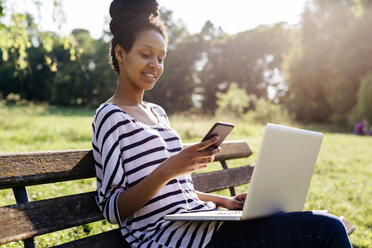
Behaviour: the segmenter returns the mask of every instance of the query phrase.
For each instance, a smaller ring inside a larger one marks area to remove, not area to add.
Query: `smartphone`
[[[206,151],[215,149],[219,147],[222,143],[224,140],[232,130],[234,127],[235,126],[231,123],[221,122],[216,122],[204,137],[202,140],[203,141],[207,140],[213,137],[213,136],[218,135],[220,138],[217,142],[206,148],[201,151]]]

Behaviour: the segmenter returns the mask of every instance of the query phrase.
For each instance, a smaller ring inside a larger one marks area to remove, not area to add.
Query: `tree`
[[[51,56],[51,52],[47,53],[41,46],[34,46],[32,45],[24,51],[27,53],[27,68],[24,70],[19,70],[19,68],[15,67],[13,61],[1,61],[2,64],[7,65],[3,69],[7,71],[6,76],[0,78],[0,88],[4,96],[6,96],[10,93],[15,93],[20,95],[23,99],[41,101],[50,101],[50,90],[52,75],[51,67],[53,66],[53,63],[47,64],[44,58]],[[33,30],[29,32],[34,33],[33,39],[38,42],[38,41],[42,36],[46,35],[53,39],[57,40],[56,35],[52,33],[40,33],[37,31]],[[11,51],[7,54],[15,60],[16,60],[16,56],[13,54],[18,52],[16,51]]]
[[[230,82],[234,82],[238,83],[239,87],[244,88],[248,94],[253,94],[259,97],[267,97],[267,88],[270,83],[270,77],[265,77],[265,73],[270,73],[280,66],[283,52],[287,49],[288,44],[287,37],[287,31],[283,24],[278,24],[272,27],[262,26],[255,29],[230,36],[223,34],[218,35],[209,40],[204,65],[198,75],[200,79],[200,86],[203,98],[202,103],[204,109],[212,113],[216,108],[216,92],[226,92]]]
[[[246,92],[245,89],[239,88],[237,83],[233,82],[232,82],[229,87],[226,93],[217,92],[217,104],[218,108],[216,112],[217,115],[231,115],[238,118],[242,116],[245,110],[249,107],[250,103],[250,98]]]
[[[362,79],[360,89],[359,87],[357,102],[355,109],[356,118],[352,121],[362,120],[360,119],[366,118],[370,124],[371,122],[372,124],[372,72],[366,76]]]
[[[49,32],[37,32],[34,39],[43,39],[47,37],[52,40],[50,50],[48,53],[40,46],[32,46],[27,49],[28,57],[28,68],[26,73],[23,71],[18,72],[18,76],[13,76],[16,71],[11,62],[7,61],[1,61],[0,76],[0,90],[4,96],[12,93],[21,94],[24,99],[37,102],[46,102],[58,105],[72,105],[79,106],[96,107],[107,99],[115,91],[115,75],[109,64],[109,53],[108,55],[109,44],[102,38],[96,41],[92,38],[87,30],[77,29],[72,32],[79,44],[80,49],[84,49],[84,53],[75,61],[70,60],[71,55],[69,51],[64,49],[64,45],[57,34]]]
[[[79,47],[84,51],[78,60],[74,61],[70,61],[68,55],[61,45],[54,48],[57,62],[59,67],[53,80],[53,91],[51,103],[59,105],[75,105],[79,106],[96,107],[102,102],[106,101],[114,91],[116,87],[115,79],[116,77],[109,64],[109,44],[102,39],[95,40],[90,36],[89,31],[82,29],[76,29],[71,32],[79,43]]]
[[[325,1],[316,0],[306,8],[303,16],[301,27],[297,32],[297,36],[292,45],[283,63],[286,79],[289,89],[287,94],[286,103],[291,112],[295,113],[297,120],[308,122],[335,122],[339,124],[346,124],[348,116],[356,104],[356,97],[359,87],[361,77],[365,76],[372,68],[372,59],[368,54],[372,54],[372,49],[370,45],[372,41],[372,36],[370,31],[372,27],[372,19],[368,13],[370,9],[369,5],[364,6],[365,15],[356,16],[353,10],[353,1],[335,1],[331,0]]]
[[[28,54],[27,49],[31,47],[32,43],[32,38],[37,27],[32,16],[28,13],[21,13],[8,5],[12,2],[5,0],[0,0],[0,49],[2,53],[2,60],[7,61],[11,57],[14,62],[15,72],[16,76],[23,70],[23,74],[27,72],[29,65]],[[79,54],[77,44],[73,36],[59,37],[59,39],[64,45],[65,49],[70,51],[70,58],[73,62]],[[53,17],[59,27],[63,24],[64,16],[62,5],[62,0],[54,0],[53,2],[54,6]],[[46,53],[50,52],[53,40],[46,37],[46,39],[39,39],[39,46],[44,49]],[[31,0],[32,3],[40,8],[43,2],[39,0]],[[10,22],[8,23],[3,20],[4,17],[10,17]],[[51,68],[53,64],[48,64],[48,59],[46,56],[46,62]]]
[[[197,62],[201,59],[204,47],[204,41],[202,37],[203,30],[200,34],[190,35],[182,22],[172,22],[172,12],[162,9],[161,15],[168,27],[170,39],[170,43],[168,49],[167,56],[165,60],[165,69],[163,75],[152,90],[145,93],[145,99],[152,102],[158,103],[166,109],[168,113],[187,110],[193,107],[194,103],[192,98],[196,84],[194,74]]]

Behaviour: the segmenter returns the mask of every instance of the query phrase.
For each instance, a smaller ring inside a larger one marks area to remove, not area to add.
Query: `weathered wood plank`
[[[15,153],[11,154],[0,154],[0,189],[10,188],[41,184],[93,177],[95,176],[94,162],[91,150],[73,150],[46,152]],[[245,141],[236,141],[232,142],[224,142],[221,146],[221,151],[214,160],[218,161],[230,159],[247,157],[251,155],[252,153],[248,145]],[[191,144],[184,144],[186,146]]]
[[[12,154],[0,154],[0,189],[26,186],[31,185],[48,183],[93,177],[95,176],[94,164],[93,159],[93,155],[91,150],[69,150],[65,151],[39,152]]]
[[[221,151],[218,155],[217,153],[215,160],[218,161],[226,160],[249,157],[253,153],[250,148],[247,142],[245,141],[225,141],[221,146]]]
[[[201,174],[197,174],[193,175],[193,180],[195,189],[199,191],[206,192],[213,192],[219,190],[244,184],[249,183],[251,179],[254,167],[252,166],[243,166],[241,167],[233,168],[228,170],[224,170],[205,173]]]
[[[55,248],[93,248],[91,247],[100,248],[108,248],[106,247],[115,248],[131,248],[131,246],[125,242],[124,238],[123,238],[118,229],[114,230],[113,230],[95,235],[81,239],[77,240],[54,247]]]
[[[82,194],[67,196],[51,199],[13,205],[0,208],[0,237],[0,244],[21,240],[51,232],[96,221],[103,219],[94,199],[95,191]],[[236,186],[249,182],[254,167],[249,166],[245,166],[226,170],[222,170],[218,171],[193,175],[194,185],[197,190],[205,192],[210,192],[229,187]]]
[[[95,192],[90,192],[81,194],[62,197],[51,199],[13,205],[0,208],[0,244],[2,244],[25,239],[51,232],[104,219],[95,203],[94,196]]]

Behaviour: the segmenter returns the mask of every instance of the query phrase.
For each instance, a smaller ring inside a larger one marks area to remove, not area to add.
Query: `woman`
[[[236,223],[208,222],[171,222],[163,219],[164,215],[191,210],[205,210],[214,209],[219,206],[229,209],[242,209],[246,194],[235,197],[226,197],[198,192],[194,189],[190,173],[205,167],[211,162],[220,149],[209,151],[200,151],[217,141],[218,137],[182,149],[182,143],[180,137],[170,126],[166,113],[160,106],[143,101],[144,90],[151,90],[163,72],[167,48],[167,38],[166,29],[158,16],[158,5],[156,0],[114,0],[110,7],[111,22],[110,29],[113,35],[110,48],[113,68],[118,75],[117,88],[113,96],[97,109],[93,122],[93,131],[92,140],[97,178],[97,203],[103,214],[111,223],[117,223],[126,242],[135,247],[216,247],[220,245],[228,247],[251,247],[247,245],[265,244],[269,247],[274,247],[271,242],[267,243],[267,238],[278,237],[275,241],[280,243],[283,238],[277,231],[266,228],[284,221],[285,225],[275,228],[284,230],[287,236],[297,233],[300,221],[309,225],[313,223],[328,226],[329,231],[324,231],[314,247],[322,247],[318,244],[333,242],[339,242],[335,247],[351,247],[346,245],[340,246],[341,242],[348,242],[346,233],[342,225],[336,218],[327,216],[317,216],[320,221],[311,221],[315,215],[309,213],[301,218],[301,213],[285,214],[264,220]],[[288,243],[285,237],[285,247],[292,247],[291,243],[304,248],[297,240],[301,233]],[[260,231],[260,240],[246,235],[249,231]],[[232,228],[235,234],[226,236]]]

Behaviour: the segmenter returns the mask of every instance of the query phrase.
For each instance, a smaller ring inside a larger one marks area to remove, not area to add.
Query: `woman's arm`
[[[218,137],[214,137],[210,139],[185,148],[177,154],[169,158],[162,163],[149,175],[133,187],[124,191],[119,194],[117,203],[119,211],[119,214],[122,220],[127,218],[147,203],[161,188],[165,186],[167,182],[174,178],[206,167],[208,163],[212,162],[215,156],[220,150],[219,148],[211,151],[200,151],[214,143],[218,140]]]
[[[246,193],[233,197],[229,197],[212,194],[205,193],[197,191],[196,192],[200,200],[205,201],[210,201],[215,203],[218,207],[222,207],[226,208],[230,210],[237,209],[243,209],[244,203],[246,197]]]
[[[159,168],[155,170],[145,178],[137,184],[131,188],[124,191],[119,194],[117,202],[120,218],[123,220],[130,216],[149,201],[161,188],[165,186],[168,181],[172,178],[170,173],[164,169],[159,167]]]

